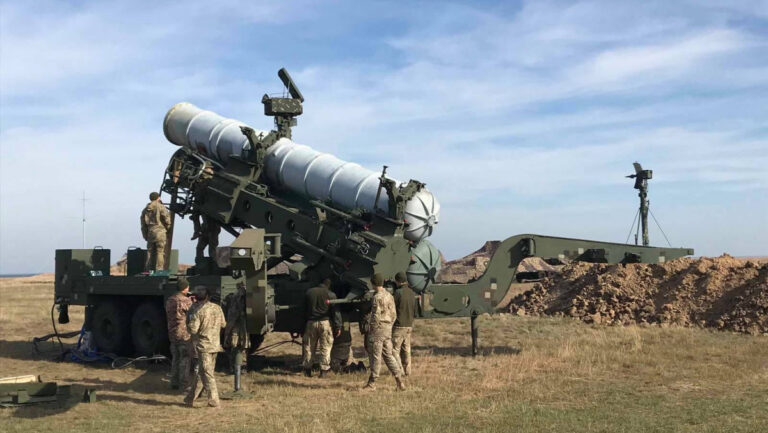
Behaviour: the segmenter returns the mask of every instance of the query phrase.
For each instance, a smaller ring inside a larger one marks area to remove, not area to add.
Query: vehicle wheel
[[[165,313],[158,302],[152,301],[146,301],[138,306],[133,314],[131,322],[131,334],[136,356],[150,355],[168,352],[169,344]]]
[[[91,321],[91,329],[97,350],[104,353],[125,354],[130,352],[131,327],[130,316],[130,309],[123,306],[118,306],[114,300],[107,300],[96,304]]]

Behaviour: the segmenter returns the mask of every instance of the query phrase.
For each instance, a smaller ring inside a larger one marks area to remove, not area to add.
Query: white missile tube
[[[388,197],[383,189],[377,205],[376,198],[379,187],[379,173],[364,168],[357,164],[344,161],[330,154],[319,152],[307,146],[298,144],[286,138],[282,138],[269,148],[264,162],[266,179],[271,187],[287,189],[306,197],[331,202],[345,209],[363,208],[372,212],[376,208],[388,212]],[[191,147],[225,164],[231,154],[241,155],[250,145],[239,128],[246,125],[242,122],[225,118],[215,113],[201,109],[189,103],[180,103],[173,107],[165,117],[164,130],[167,139],[174,144]],[[409,240],[418,241],[430,235],[439,218],[440,204],[428,190],[422,189],[406,204],[405,217],[408,227],[404,236]]]
[[[166,138],[173,144],[190,147],[209,157],[224,163],[228,161],[230,155],[240,155],[250,146],[246,137],[242,133],[239,127],[247,125],[237,120],[225,118],[213,112],[202,109],[188,102],[182,102],[172,107],[165,116],[163,127]],[[266,131],[255,131],[266,135]]]

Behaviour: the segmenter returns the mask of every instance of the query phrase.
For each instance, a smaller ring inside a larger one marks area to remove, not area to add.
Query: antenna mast
[[[85,191],[83,191],[82,202],[82,247],[84,250],[85,246],[85,236],[86,216],[86,210],[85,206],[86,200]]]
[[[634,178],[635,180],[634,188],[639,190],[640,205],[639,212],[642,228],[642,238],[643,246],[649,246],[648,223],[649,202],[647,198],[648,184],[648,180],[652,178],[652,170],[643,170],[639,162],[634,162],[635,174],[625,176],[628,178]],[[635,242],[637,245],[637,235],[635,238]]]

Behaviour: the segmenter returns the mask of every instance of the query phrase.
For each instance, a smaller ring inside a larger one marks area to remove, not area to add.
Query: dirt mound
[[[501,243],[500,241],[487,241],[480,249],[462,258],[450,261],[443,262],[442,269],[435,280],[440,283],[465,283],[475,280],[481,276],[485,271],[491,258],[498,248]],[[553,265],[538,257],[531,257],[523,260],[518,267],[517,272],[535,272],[539,271],[550,272],[558,272],[563,265]]]
[[[510,312],[521,315],[565,315],[578,318],[586,322],[624,325],[640,323],[710,327],[754,334],[768,332],[768,264],[736,259],[727,255],[715,258],[681,259],[662,264],[596,264],[573,262],[564,267],[561,274],[550,276],[511,301]]]
[[[476,251],[462,258],[450,261],[444,262],[440,271],[435,280],[441,283],[464,283],[476,279],[484,273],[491,256],[494,254],[501,242],[499,241],[486,241],[484,245]]]
[[[122,276],[127,275],[127,254],[124,254],[116,263],[110,266],[110,275],[115,276]],[[177,268],[177,273],[182,274],[186,273],[187,269],[194,265],[178,263]]]

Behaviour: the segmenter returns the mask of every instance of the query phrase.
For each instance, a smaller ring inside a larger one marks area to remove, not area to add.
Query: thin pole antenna
[[[82,246],[83,250],[85,247],[85,243],[86,223],[86,208],[85,204],[86,202],[86,198],[85,191],[83,191],[82,200]]]

